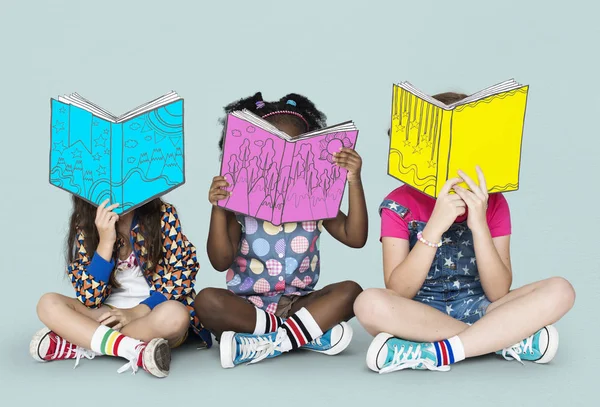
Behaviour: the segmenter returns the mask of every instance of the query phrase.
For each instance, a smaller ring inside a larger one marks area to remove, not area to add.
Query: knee
[[[223,289],[208,287],[210,288],[205,288],[199,292],[194,301],[194,305],[196,312],[201,320],[208,315],[220,314],[224,307]]]
[[[183,334],[188,329],[190,322],[190,318],[188,310],[183,304],[177,301],[166,301],[153,310],[153,316],[154,322],[160,329],[165,337],[170,338],[177,337]]]
[[[357,283],[353,281],[345,281],[338,284],[338,289],[340,293],[342,298],[352,306],[358,297],[363,291],[362,287]]]
[[[576,296],[575,291],[573,287],[570,282],[565,279],[561,277],[554,277],[547,280],[547,286],[550,292],[549,296],[552,302],[557,305],[566,312],[572,308],[574,304]]]
[[[354,312],[361,324],[369,324],[373,321],[381,318],[385,318],[389,312],[389,308],[387,298],[389,294],[386,289],[371,288],[362,292],[358,297],[354,303]]]
[[[45,293],[40,299],[37,304],[36,311],[38,316],[42,322],[47,318],[60,306],[64,303],[64,297],[57,293]]]

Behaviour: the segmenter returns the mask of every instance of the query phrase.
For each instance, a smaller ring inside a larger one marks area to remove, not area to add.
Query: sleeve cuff
[[[167,301],[167,299],[162,293],[155,291],[151,293],[150,297],[139,303],[142,304],[147,305],[151,310],[158,305],[163,302]]]
[[[100,281],[108,282],[111,273],[114,268],[115,262],[111,259],[110,263],[103,258],[96,252],[93,257],[92,260],[87,268],[87,271],[95,280]]]

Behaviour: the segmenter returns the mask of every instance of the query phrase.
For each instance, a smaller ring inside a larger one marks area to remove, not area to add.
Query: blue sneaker
[[[264,359],[276,357],[283,353],[281,346],[287,335],[284,329],[281,328],[276,332],[260,335],[237,333],[229,331],[222,334],[220,342],[220,349],[221,363],[223,368],[232,368],[237,365],[245,363],[250,364],[256,363]]]
[[[441,371],[446,371],[450,370],[450,366],[438,366],[438,364],[435,347],[432,343],[421,343],[403,340],[386,333],[379,333],[372,342],[367,353],[367,366],[372,370],[379,373],[387,373],[407,369]]]
[[[495,353],[502,355],[507,360],[516,360],[522,363],[523,360],[542,364],[550,362],[555,356],[558,350],[559,338],[558,332],[554,326],[548,325],[529,337],[514,345]]]
[[[337,355],[346,349],[349,345],[353,336],[353,331],[349,324],[342,322],[335,326],[320,337],[308,343],[301,348],[302,349],[308,350],[321,353],[328,355]]]

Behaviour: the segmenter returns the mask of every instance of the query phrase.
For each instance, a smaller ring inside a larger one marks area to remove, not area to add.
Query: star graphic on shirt
[[[98,175],[105,175],[106,173],[106,167],[100,165],[97,170]]]
[[[456,232],[459,237],[461,237],[463,235],[464,231],[464,229],[458,229],[460,230],[456,230],[458,231]]]
[[[452,306],[451,304],[446,306],[446,311],[449,316],[452,311],[453,311]]]
[[[451,258],[444,258],[445,262],[444,266],[452,267],[454,264],[454,263]]]
[[[455,282],[454,280],[453,286],[457,288],[458,289],[460,289],[460,283],[457,279]]]
[[[476,263],[476,259],[475,257],[471,257],[470,262],[470,264],[474,264]]]
[[[463,257],[465,256],[462,254],[462,251],[459,251],[457,255],[457,259],[459,260]]]
[[[480,301],[484,299],[485,299],[485,295],[483,295],[479,297],[478,300],[480,300]]]
[[[479,281],[480,280],[480,276],[477,274],[474,278],[475,281]]]
[[[472,245],[473,244],[469,241],[471,240],[466,240],[462,242],[463,245],[468,246]]]
[[[471,310],[467,309],[464,314],[464,317],[468,317],[470,315],[470,311]]]
[[[469,295],[474,295],[474,291],[470,289],[467,291],[468,296]]]
[[[473,302],[473,299],[469,298],[470,299],[463,300],[463,304],[466,305],[467,305],[472,302]]]
[[[395,203],[393,202],[388,205],[390,207],[388,208],[392,210],[396,210],[398,209],[398,205]]]
[[[430,302],[430,299],[428,298],[424,298],[420,301],[425,302]]]
[[[73,156],[73,158],[81,158],[82,151],[78,149],[74,149],[76,150],[71,152]]]
[[[432,289],[430,287],[426,286],[424,286],[423,289],[424,290],[430,291]]]
[[[447,237],[446,236],[443,240],[443,244],[448,244],[453,242],[451,238]]]
[[[461,270],[463,270],[465,275],[470,275],[469,270],[470,269],[466,266]]]
[[[53,150],[55,150],[61,153],[62,154],[67,147],[65,145],[63,141],[54,143],[53,142],[54,146]]]

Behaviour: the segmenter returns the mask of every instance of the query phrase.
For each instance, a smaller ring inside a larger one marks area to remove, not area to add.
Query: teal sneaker
[[[353,336],[353,331],[349,324],[342,322],[335,326],[320,337],[304,345],[301,349],[322,353],[328,355],[337,355],[346,349],[349,345]]]
[[[507,360],[516,360],[522,363],[524,361],[532,361],[536,363],[542,364],[550,362],[555,356],[558,350],[559,338],[558,332],[554,326],[548,325],[529,337],[514,345],[497,352],[496,353],[503,356]]]
[[[223,368],[232,368],[237,365],[245,363],[250,364],[256,363],[264,359],[276,357],[283,353],[281,345],[287,336],[285,330],[281,328],[276,332],[259,335],[237,333],[229,331],[222,334],[220,342],[220,351],[221,363]]]
[[[441,371],[446,371],[450,370],[450,366],[438,366],[438,362],[435,348],[433,343],[420,343],[403,340],[386,333],[379,333],[372,342],[367,353],[367,366],[372,370],[379,373],[387,373],[407,369]]]

